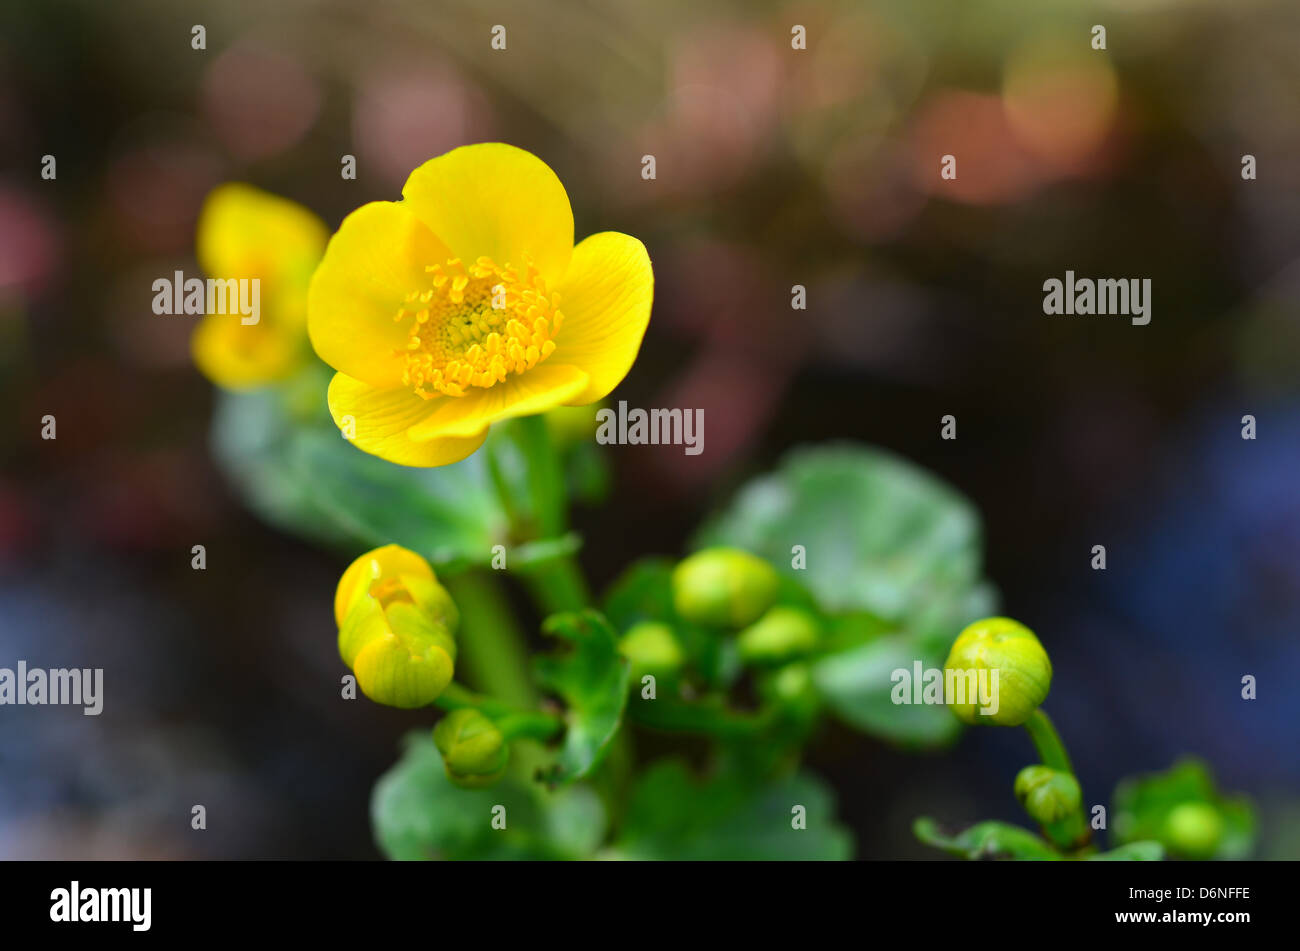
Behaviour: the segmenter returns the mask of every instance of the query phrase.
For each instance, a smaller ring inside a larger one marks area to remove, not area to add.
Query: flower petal
[[[191,354],[198,368],[210,381],[228,389],[239,389],[262,385],[283,379],[291,374],[307,356],[300,330],[285,329],[267,321],[249,325],[243,324],[239,316],[210,314],[201,319],[191,337]]]
[[[464,397],[436,399],[434,412],[410,429],[409,437],[416,441],[454,437],[466,437],[499,420],[540,413],[570,401],[587,386],[587,374],[576,367],[546,362],[488,388],[473,387]]]
[[[412,317],[394,320],[408,292],[428,288],[425,266],[445,261],[450,252],[402,203],[371,202],[350,213],[333,236],[311,282],[308,297],[308,329],[313,347],[324,361],[344,374],[382,389],[399,383],[403,364],[392,353],[406,346]]]
[[[471,455],[487,437],[487,423],[475,432],[467,430],[449,438],[426,438],[417,442],[410,437],[409,429],[426,419],[438,401],[426,401],[405,388],[378,389],[338,372],[331,381],[328,392],[329,410],[340,430],[348,432],[349,420],[355,429],[354,444],[364,451],[401,465],[429,467],[451,464]]]
[[[208,276],[216,278],[259,278],[270,282],[297,276],[305,281],[324,250],[328,234],[325,224],[309,210],[293,202],[241,183],[231,183],[217,187],[206,198],[198,220],[196,246],[200,266]]]
[[[342,627],[353,603],[363,593],[368,594],[373,583],[384,578],[413,577],[436,581],[433,570],[426,560],[415,552],[395,544],[388,544],[365,553],[354,560],[341,576],[335,595],[335,614],[337,624]]]
[[[498,263],[520,266],[528,255],[552,286],[563,278],[573,251],[573,217],[567,193],[551,168],[527,151],[501,143],[485,143],[460,147],[427,162],[412,172],[403,189],[404,199],[416,216],[467,264],[484,255]]]
[[[635,360],[649,322],[653,295],[653,272],[646,248],[638,239],[616,232],[603,232],[588,237],[575,248],[570,268],[560,288],[560,308],[565,320],[555,340],[557,349],[554,357],[582,368],[589,376],[588,388],[568,403],[582,406],[602,399],[623,380]]]

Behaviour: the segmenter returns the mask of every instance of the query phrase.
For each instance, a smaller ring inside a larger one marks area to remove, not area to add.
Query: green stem
[[[627,714],[639,724],[650,728],[668,731],[699,733],[711,736],[732,738],[751,737],[761,734],[771,726],[776,713],[775,708],[767,708],[755,714],[738,712],[725,707],[657,701],[652,703],[632,703]]]
[[[563,722],[559,716],[539,711],[521,710],[493,698],[472,692],[459,684],[451,683],[435,702],[439,708],[449,711],[468,708],[476,709],[494,721],[507,739],[525,738],[543,740],[550,739],[563,729]]]
[[[526,646],[499,584],[490,575],[480,572],[464,572],[443,580],[459,608],[461,619],[458,643],[458,666],[466,672],[465,679],[484,691],[515,707],[529,708],[537,704],[538,696],[528,675]]]
[[[523,712],[517,708],[494,698],[474,692],[460,684],[454,682],[449,684],[435,702],[438,707],[447,711],[467,708],[476,709],[490,718],[495,719]]]
[[[510,525],[515,527],[520,521],[520,517],[514,497],[504,473],[499,459],[493,445],[489,444],[482,451],[486,460],[489,473],[499,501]]]
[[[494,698],[475,693],[453,681],[434,702],[438,707],[448,711],[466,708],[476,709],[494,721],[507,741],[514,743],[510,769],[518,778],[527,781],[549,760],[540,743],[554,739],[564,728],[564,722],[559,716],[540,711],[520,710]]]
[[[522,573],[525,584],[544,615],[548,615],[560,612],[580,610],[592,605],[592,598],[583,573],[572,555],[562,555],[530,566]]]
[[[532,503],[531,507],[537,520],[538,538],[556,538],[567,532],[567,490],[559,455],[552,441],[545,417],[539,414],[515,420],[515,439],[526,460],[528,485]]]
[[[1062,741],[1051,720],[1043,710],[1039,707],[1024,724],[1032,740],[1043,764],[1053,769],[1074,774],[1068,754]]]
[[[538,712],[531,713],[522,711],[502,717],[495,722],[507,740],[520,739],[530,739],[545,741],[552,739],[564,729],[564,723],[560,718],[549,714]]]
[[[1074,771],[1067,751],[1054,725],[1046,713],[1039,707],[1024,724],[1044,766],[1074,775]],[[1057,846],[1067,851],[1087,850],[1091,833],[1081,802],[1079,807],[1061,821],[1044,825],[1043,829]]]
[[[560,458],[543,414],[512,420],[512,441],[524,457],[533,525],[522,525],[517,518],[512,525],[513,533],[518,539],[559,539],[566,534],[568,522],[567,490]],[[532,563],[520,572],[529,590],[544,615],[581,609],[591,605],[592,599],[584,576],[572,554],[557,554],[553,557]],[[498,490],[505,492],[504,479],[499,479]]]

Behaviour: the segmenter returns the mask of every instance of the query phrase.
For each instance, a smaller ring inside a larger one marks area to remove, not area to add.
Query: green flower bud
[[[442,756],[449,779],[457,785],[466,788],[480,788],[494,783],[504,774],[509,758],[509,747],[502,732],[494,722],[476,709],[462,708],[449,712],[433,729],[433,739]]]
[[[742,661],[757,665],[778,664],[809,652],[817,646],[819,635],[818,623],[812,615],[801,609],[779,605],[771,608],[760,619],[740,633],[737,640]]]
[[[687,621],[713,627],[742,628],[752,623],[770,607],[776,596],[779,582],[775,569],[764,560],[742,550],[730,548],[711,548],[696,553],[681,561],[672,572],[672,584],[674,605],[679,615]]]
[[[662,677],[674,675],[680,670],[685,660],[684,654],[671,627],[661,622],[645,621],[631,627],[619,641],[619,651],[630,660],[633,683],[637,683],[647,674]]]
[[[456,647],[452,634],[459,617],[455,605],[425,560],[408,550],[392,544],[361,555],[345,572],[336,591],[335,610],[339,628],[338,646],[342,659],[355,673],[360,690],[375,702],[406,709],[426,706],[439,696],[453,677]]]
[[[1042,825],[1049,825],[1063,821],[1078,810],[1082,798],[1080,786],[1074,776],[1066,772],[1055,770],[1043,765],[1034,765],[1023,768],[1015,779],[1014,792],[1029,816]]]
[[[1171,849],[1189,858],[1211,858],[1216,852],[1222,839],[1224,828],[1223,818],[1214,805],[1204,802],[1186,802],[1172,809],[1164,821],[1164,838]]]
[[[808,664],[796,662],[767,673],[760,681],[761,694],[767,700],[781,705],[787,719],[802,726],[811,725],[820,707],[820,696],[815,686]]]
[[[963,680],[965,687],[949,706],[954,714],[966,724],[1022,725],[1043,702],[1050,689],[1052,670],[1048,655],[1032,631],[1016,621],[1000,616],[977,621],[965,628],[955,641],[945,664],[945,682]],[[984,703],[976,686],[982,676],[991,699],[989,704]],[[986,706],[992,708],[987,714],[980,711]]]

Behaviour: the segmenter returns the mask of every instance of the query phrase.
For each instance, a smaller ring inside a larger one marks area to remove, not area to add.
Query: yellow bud
[[[509,749],[502,731],[492,721],[476,709],[463,708],[449,712],[433,730],[434,741],[443,758],[448,777],[457,785],[467,788],[480,788],[494,783],[504,774],[509,758]]]
[[[1045,699],[1050,688],[1052,669],[1048,655],[1032,631],[1010,618],[992,617],[970,624],[956,639],[945,663],[945,682],[965,677],[967,683],[972,683],[971,672],[978,676],[984,671],[995,702],[996,712],[985,714],[979,712],[984,705],[977,691],[964,690],[965,697],[949,705],[953,713],[966,724],[1022,725]]]
[[[406,709],[425,706],[437,698],[453,678],[456,649],[453,632],[459,618],[454,604],[424,559],[408,550],[392,544],[360,556],[345,572],[336,591],[335,610],[339,625],[339,648],[342,659],[354,672],[362,692],[375,702]]]
[[[419,578],[432,582],[436,580],[433,570],[426,560],[411,550],[391,543],[359,556],[345,571],[336,590],[335,605],[336,623],[342,627],[352,602],[358,595],[372,593],[372,589],[382,588],[381,582],[390,582],[404,578]]]
[[[716,627],[742,628],[752,623],[770,607],[776,596],[779,582],[775,569],[766,561],[742,550],[729,548],[711,548],[693,554],[677,564],[672,576],[674,606],[681,617],[691,622]]]

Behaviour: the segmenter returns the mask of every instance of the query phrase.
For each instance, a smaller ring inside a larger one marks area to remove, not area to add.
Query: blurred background
[[[221,181],[246,181],[311,207],[331,226],[366,200],[397,198],[411,168],[461,143],[505,140],[543,157],[568,187],[579,235],[617,229],[642,238],[656,267],[657,299],[641,359],[615,396],[636,405],[705,408],[704,455],[613,446],[614,489],[603,509],[577,512],[585,565],[598,586],[641,553],[679,554],[702,517],[794,445],[847,437],[883,446],[937,473],[973,500],[985,519],[987,566],[1007,612],[1038,631],[1058,671],[1048,706],[1072,749],[1088,802],[1106,802],[1119,776],[1166,767],[1184,751],[1209,760],[1223,789],[1251,793],[1260,808],[1260,857],[1300,857],[1300,133],[1300,6],[1278,2],[929,0],[769,2],[242,2],[44,1],[0,5],[0,610],[0,665],[105,667],[105,715],[85,718],[79,708],[0,708],[0,857],[374,858],[367,797],[414,718],[373,704],[340,704],[331,594],[346,560],[277,532],[249,514],[212,462],[208,438],[215,392],[189,359],[194,318],[153,315],[151,281],[179,269],[195,275],[194,226],[204,196]],[[863,858],[930,858],[909,832],[915,815],[1020,820],[1009,782],[1029,751],[1020,731],[973,730],[947,755],[911,756],[831,726],[810,750],[809,764],[832,783]],[[1041,283],[1070,269],[1080,276],[1152,279],[1152,321],[1043,317]],[[193,803],[207,806],[208,833],[190,832]],[[1258,677],[1258,700],[1240,700],[1242,675]],[[940,180],[941,155],[957,156],[958,179]],[[807,311],[790,310],[791,285],[807,287]],[[192,544],[207,547],[207,571],[190,570]],[[1107,545],[1108,570],[1089,569],[1094,544]],[[958,439],[939,439],[944,414],[957,416]],[[340,178],[343,155],[357,156],[357,180]],[[507,27],[507,50],[489,47],[493,25]],[[1107,50],[1091,49],[1092,25],[1107,27]],[[45,414],[57,417],[57,441],[39,437]],[[1241,439],[1242,415],[1257,418],[1258,439]],[[793,25],[806,27],[807,50],[791,49]],[[1257,158],[1258,180],[1242,180],[1245,154]],[[644,154],[656,156],[657,179],[641,179]],[[191,48],[192,25],[205,25],[206,50]],[[45,154],[57,157],[57,179],[40,177]]]

